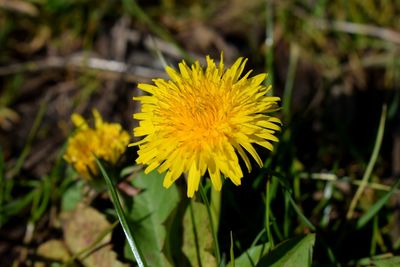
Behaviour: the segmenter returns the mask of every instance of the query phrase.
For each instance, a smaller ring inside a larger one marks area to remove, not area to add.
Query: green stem
[[[219,224],[221,205],[221,191],[218,191],[213,188],[211,188],[211,198],[210,202],[211,206],[211,211],[213,218],[214,229],[219,229]]]
[[[220,252],[217,235],[216,228],[215,230],[213,221],[212,217],[212,214],[209,202],[204,189],[202,185],[200,183],[200,194],[202,199],[206,206],[209,219],[214,243],[214,248],[217,260],[217,266],[220,266],[221,261]]]
[[[270,179],[268,178],[266,186],[266,201],[265,206],[266,204],[265,217],[265,225],[269,242],[272,249],[274,248],[274,242],[271,231],[270,226]]]
[[[274,36],[273,30],[274,32],[273,7],[272,0],[267,0],[266,3],[266,40],[265,38],[266,51],[265,55],[266,59],[266,67],[268,74],[267,80],[266,81],[267,85],[271,85],[273,89],[269,91],[268,94],[273,95],[274,85],[274,70],[273,66],[274,60],[274,52],[273,48],[274,42]]]
[[[197,260],[199,267],[202,267],[201,257],[200,254],[199,241],[197,229],[196,222],[194,217],[193,206],[193,201],[192,198],[189,204],[190,215],[193,227],[193,233],[195,241],[196,255]]]
[[[370,250],[370,255],[371,257],[375,255],[376,253],[376,249],[377,237],[378,233],[377,232],[379,231],[378,224],[378,216],[374,216],[373,223],[373,230],[371,243]]]
[[[40,104],[39,110],[35,118],[32,126],[29,132],[28,136],[27,141],[20,154],[17,160],[17,161],[13,167],[10,171],[11,175],[11,177],[13,177],[17,176],[20,172],[23,166],[25,160],[31,151],[32,145],[35,138],[40,128],[40,126],[43,120],[47,106],[47,99],[44,99]]]
[[[4,175],[4,158],[2,146],[0,144],[0,211],[4,210],[3,209],[3,206],[5,190],[4,190],[6,182]],[[5,220],[4,216],[3,215],[1,211],[0,214],[0,228],[1,228]]]
[[[230,231],[230,267],[235,267],[235,262],[234,249],[233,251],[234,247],[233,236],[232,231]]]
[[[299,48],[296,44],[292,43],[290,47],[290,55],[288,72],[286,80],[282,104],[283,102],[283,113],[286,119],[286,121],[290,121],[291,117],[291,110],[292,96],[296,74],[298,60],[299,58],[299,52],[300,54]]]

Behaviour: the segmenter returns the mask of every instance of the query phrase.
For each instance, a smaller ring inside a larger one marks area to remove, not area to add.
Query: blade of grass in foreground
[[[119,200],[119,198],[114,186],[110,178],[106,172],[100,161],[96,157],[96,162],[107,184],[117,215],[129,244],[130,247],[137,262],[138,266],[142,267],[147,266],[142,255],[137,246],[132,232],[130,228],[123,210]]]
[[[361,228],[373,218],[386,203],[393,194],[397,189],[400,184],[400,180],[398,180],[393,186],[389,192],[388,192],[382,197],[369,209],[367,213],[366,213],[358,220],[356,224],[356,228],[359,229]]]
[[[386,118],[387,108],[386,104],[382,106],[382,111],[378,130],[373,151],[364,174],[362,178],[361,183],[354,196],[350,204],[350,206],[346,216],[348,220],[352,218],[358,201],[360,198],[364,190],[368,183],[368,181],[372,173],[373,169],[378,157],[379,151],[381,146],[384,133]]]
[[[310,230],[314,232],[316,231],[316,227],[312,224],[302,212],[300,208],[297,205],[292,197],[288,191],[286,191],[285,194],[287,196],[290,203],[295,211],[299,217],[299,218],[306,226],[310,228]]]

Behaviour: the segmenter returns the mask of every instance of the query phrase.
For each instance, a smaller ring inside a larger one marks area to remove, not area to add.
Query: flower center
[[[194,149],[200,149],[207,145],[219,143],[230,135],[231,129],[229,121],[232,105],[228,105],[226,91],[224,96],[220,93],[216,85],[206,83],[202,86],[206,86],[208,90],[200,89],[194,87],[189,93],[181,94],[176,99],[173,110],[169,110],[166,123],[171,126],[171,132],[179,141],[184,143]]]

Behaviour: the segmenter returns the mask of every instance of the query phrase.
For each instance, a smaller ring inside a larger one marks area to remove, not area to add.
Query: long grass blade
[[[360,185],[357,190],[351,202],[347,215],[346,214],[347,219],[351,219],[353,216],[357,203],[368,183],[368,181],[371,175],[372,171],[377,159],[382,142],[384,131],[386,118],[387,108],[386,104],[382,106],[382,111],[379,126],[375,143],[371,156],[364,174]]]
[[[366,213],[357,221],[356,228],[359,229],[366,225],[379,211],[386,203],[393,194],[397,189],[400,184],[400,180],[397,180],[397,181],[393,186],[389,192],[388,192],[382,197],[369,209],[367,213]]]
[[[128,223],[124,212],[120,203],[118,195],[116,190],[112,181],[108,175],[100,161],[96,157],[96,162],[105,180],[111,196],[119,221],[122,227],[126,237],[129,245],[137,262],[138,266],[141,267],[147,266],[141,253],[134,239],[133,233]]]
[[[290,52],[289,67],[287,76],[285,86],[282,103],[283,103],[282,110],[283,108],[283,113],[287,121],[289,121],[291,116],[291,112],[290,107],[291,107],[292,99],[293,87],[296,75],[296,73],[300,51],[299,47],[296,44],[292,43],[290,48]]]
[[[265,226],[267,233],[268,238],[268,242],[270,243],[272,250],[274,247],[274,240],[271,232],[270,213],[271,196],[270,187],[270,178],[268,178],[266,185],[266,201],[265,206],[266,204],[265,215]]]
[[[273,16],[274,14],[273,9],[273,5],[272,0],[267,0],[266,3],[266,36],[265,40],[266,50],[265,58],[266,70],[269,74],[267,78],[267,85],[271,85],[273,89],[269,91],[269,94],[273,95],[274,85],[274,70],[273,66],[274,62],[274,51],[273,47],[274,43],[274,23]]]
[[[294,200],[288,191],[286,191],[285,194],[289,200],[290,203],[295,211],[298,215],[301,221],[313,231],[313,232],[316,231],[316,227],[312,224],[302,212],[295,202]]]
[[[41,102],[39,110],[35,118],[31,129],[28,136],[27,141],[23,149],[18,158],[16,163],[13,168],[10,172],[11,173],[11,177],[17,176],[21,170],[25,161],[25,160],[31,151],[31,149],[33,142],[36,137],[38,131],[43,120],[47,106],[47,99],[45,99]]]

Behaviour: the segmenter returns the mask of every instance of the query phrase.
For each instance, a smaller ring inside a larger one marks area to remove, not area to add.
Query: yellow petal
[[[199,186],[200,180],[200,173],[196,162],[192,162],[189,172],[188,176],[188,180],[187,182],[188,184],[187,195],[189,198],[193,197],[195,191],[197,191]]]
[[[87,123],[86,122],[82,116],[76,113],[73,113],[71,117],[71,119],[74,125],[79,128],[82,129],[87,129],[88,127]]]

